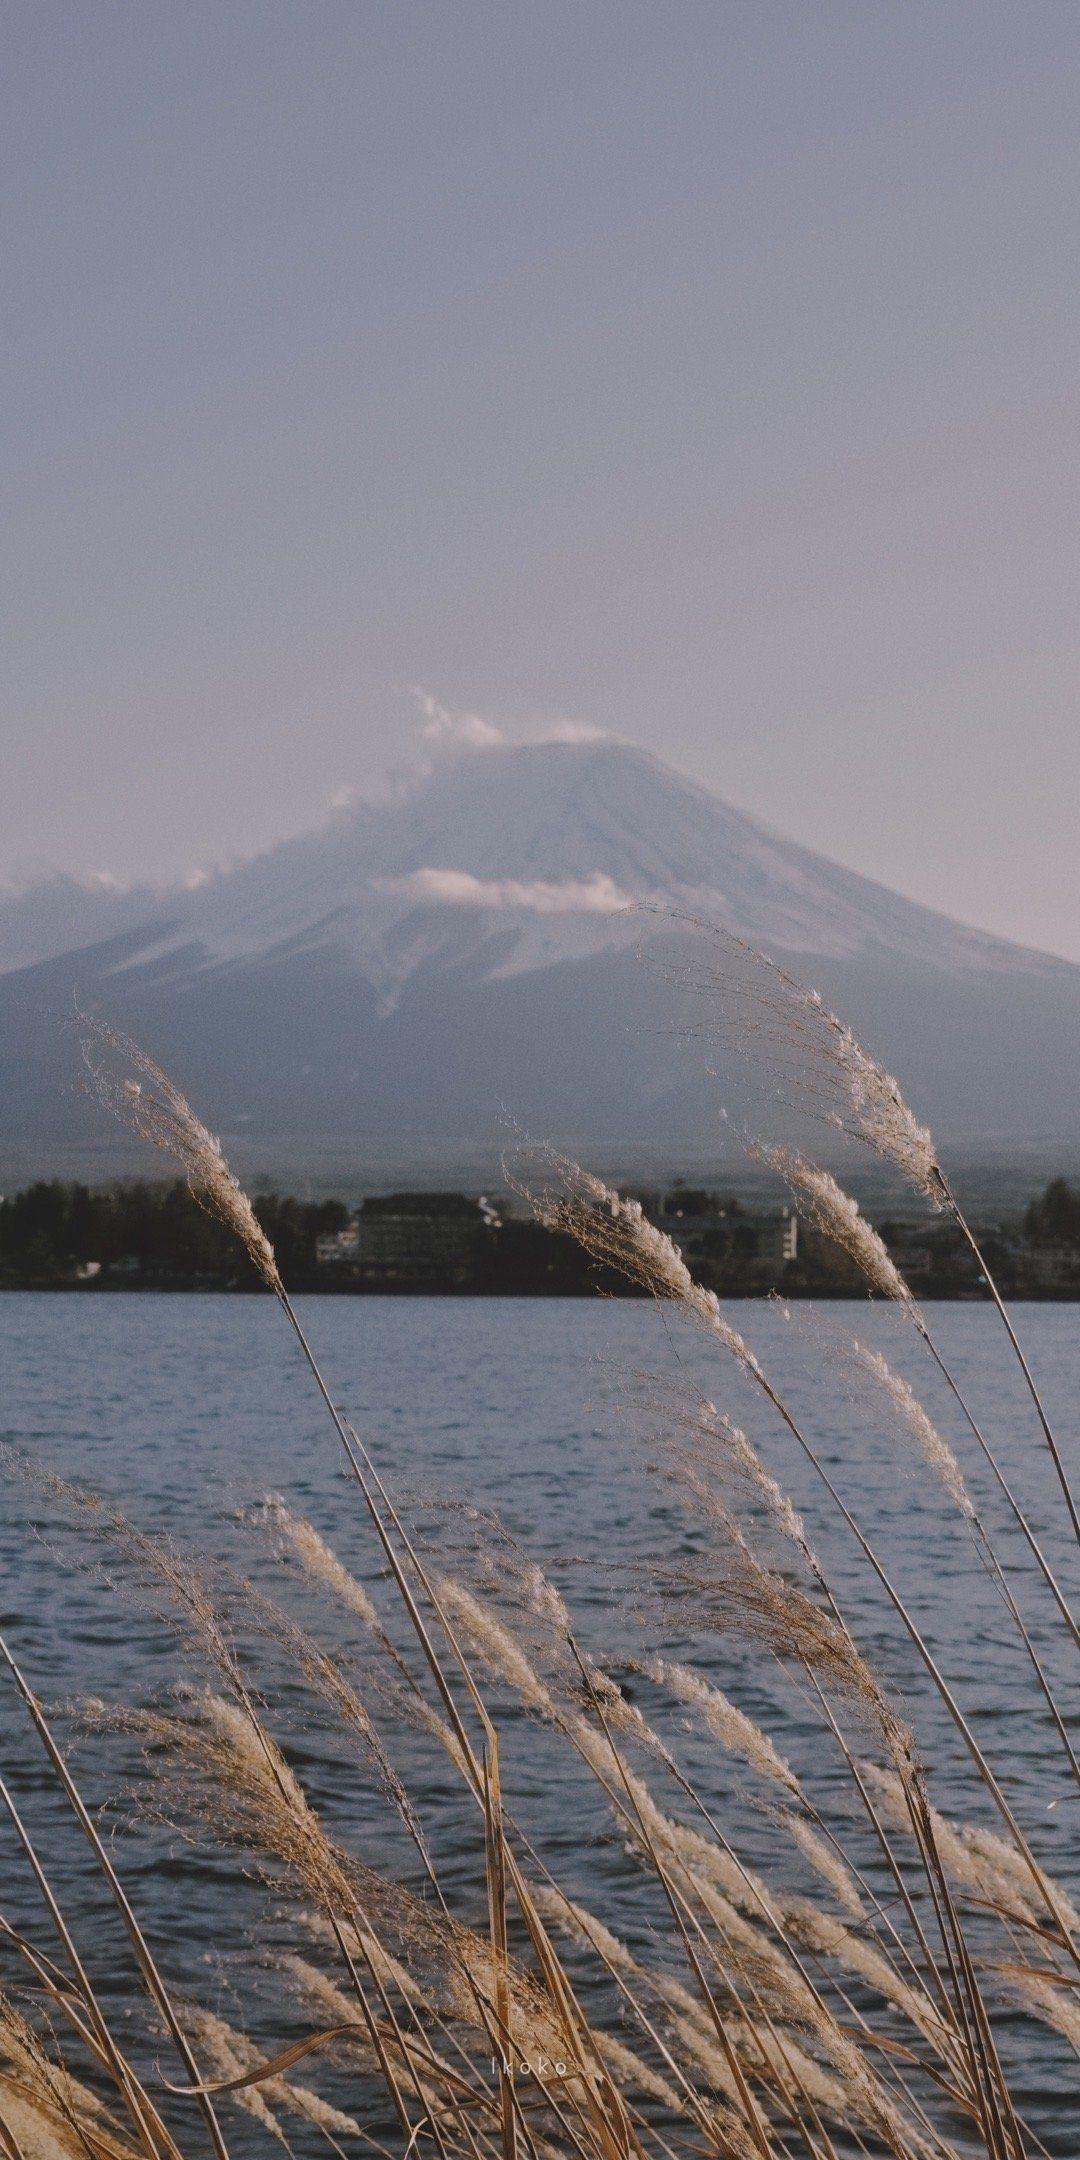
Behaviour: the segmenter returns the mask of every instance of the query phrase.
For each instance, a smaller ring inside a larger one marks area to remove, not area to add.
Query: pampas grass
[[[694,1532],[684,1550],[642,1562],[611,1595],[604,1657],[578,1642],[573,1597],[488,1516],[447,1510],[444,1539],[469,1531],[452,1561],[415,1525],[328,1388],[261,1227],[219,1144],[154,1060],[100,1021],[86,1022],[87,1077],[103,1102],[182,1165],[198,1198],[230,1228],[280,1307],[326,1415],[382,1582],[378,1607],[354,1566],[355,1529],[343,1511],[331,1543],[282,1497],[256,1511],[283,1576],[321,1606],[317,1628],[55,1478],[37,1486],[89,1550],[175,1627],[186,1683],[166,1701],[82,1703],[79,1724],[100,1751],[135,1750],[142,1805],[276,1901],[275,1940],[241,1977],[259,2003],[259,2032],[200,1993],[194,1972],[166,1977],[34,1685],[0,1638],[0,1653],[60,1801],[126,1931],[154,2040],[148,2050],[85,1953],[13,1794],[0,1795],[41,1926],[0,1919],[13,1985],[0,1998],[0,2145],[6,2160],[190,2160],[207,2142],[225,2160],[234,2131],[269,2145],[483,2160],[672,2160],[895,2155],[895,2160],[1033,2160],[1044,2151],[1018,2104],[1027,2018],[1063,2053],[1077,2045],[1078,1914],[1036,1855],[1007,1771],[976,1737],[949,1669],[950,1645],[929,1645],[889,1564],[783,1391],[669,1238],[609,1185],[559,1155],[536,1155],[523,1178],[539,1215],[685,1318],[717,1361],[717,1388],[733,1376],[803,1459],[819,1504],[797,1508],[758,1441],[725,1408],[653,1387],[638,1398],[651,1472]],[[1027,1572],[1004,1568],[957,1458],[911,1385],[865,1344],[847,1346],[847,1369],[936,1479],[958,1537],[973,1537],[1074,1769],[1065,1721],[1024,1615],[1031,1594],[1052,1591],[1052,1622],[1073,1629],[1067,1598],[883,1243],[829,1172],[790,1152],[773,1158],[811,1214],[910,1321],[945,1375],[1026,1538]],[[802,1100],[874,1148],[938,1205],[956,1207],[932,1141],[891,1078],[811,992],[730,940],[719,1000]],[[939,1809],[908,1708],[851,1620],[851,1582],[818,1557],[822,1522],[838,1525],[936,1693],[967,1760],[972,1820]],[[762,1707],[713,1675],[733,1648],[796,1693],[830,1778],[820,1802]],[[566,1839],[545,1856],[508,1800],[503,1759],[513,1754],[566,1793]],[[332,1736],[361,1812],[319,1794],[291,1741],[299,1702]],[[461,1823],[453,1868],[400,1764],[424,1748],[454,1790]],[[620,1914],[610,1856],[587,1902],[562,1872],[567,1843],[582,1863],[603,1820],[633,1894]],[[642,1616],[661,1614],[695,1642],[694,1664],[626,1643]],[[367,1823],[380,1803],[405,1845],[394,1866],[370,1848]],[[1056,1466],[1061,1462],[1020,1344],[1015,1344]]]
[[[83,1058],[89,1085],[99,1102],[148,1142],[176,1162],[186,1175],[192,1196],[236,1236],[266,1284],[277,1293],[283,1289],[273,1249],[235,1175],[226,1161],[220,1142],[200,1120],[180,1090],[158,1064],[130,1038],[93,1016],[80,1014]]]
[[[865,1277],[870,1288],[907,1311],[913,1307],[911,1292],[887,1250],[883,1240],[863,1216],[855,1200],[844,1191],[832,1174],[788,1148],[760,1147],[755,1150],[759,1158],[783,1176],[811,1223],[846,1254]]]

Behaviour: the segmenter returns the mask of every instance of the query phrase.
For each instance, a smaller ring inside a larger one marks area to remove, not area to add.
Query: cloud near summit
[[[484,880],[469,873],[446,868],[424,867],[403,877],[378,881],[378,890],[427,903],[498,910],[517,909],[538,915],[575,914],[614,914],[634,905],[633,897],[622,890],[608,875],[597,872],[585,879],[553,882],[506,879]]]
[[[469,748],[484,748],[501,744],[504,739],[501,729],[477,713],[449,708],[420,685],[413,685],[410,690],[421,715],[421,736],[426,742],[452,744]]]
[[[474,710],[450,707],[421,684],[410,684],[406,689],[419,714],[419,725],[410,752],[403,763],[388,768],[381,779],[362,786],[346,782],[331,791],[326,804],[330,814],[349,813],[391,795],[410,792],[425,781],[438,766],[455,762],[461,755],[523,746],[538,747],[550,744],[583,745],[621,740],[614,733],[591,722],[565,716],[514,725],[512,731]]]
[[[410,692],[421,717],[420,735],[425,743],[452,748],[475,749],[494,748],[517,740],[535,744],[558,743],[588,743],[614,739],[607,731],[590,722],[569,718],[556,718],[524,727],[511,736],[494,721],[474,711],[449,707],[422,685],[411,685]]]

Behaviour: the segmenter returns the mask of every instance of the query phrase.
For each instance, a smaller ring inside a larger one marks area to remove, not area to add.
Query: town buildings
[[[536,1235],[517,1194],[495,1199],[448,1191],[369,1194],[348,1224],[316,1239],[315,1258],[318,1269],[346,1274],[371,1289],[497,1288],[501,1260],[509,1261],[527,1229]],[[792,1208],[750,1209],[715,1192],[676,1181],[667,1188],[635,1192],[649,1218],[678,1244],[692,1270],[706,1283],[771,1285],[799,1255],[798,1219]]]
[[[315,1263],[320,1267],[350,1265],[356,1265],[359,1252],[359,1217],[352,1217],[342,1228],[317,1235],[315,1241]]]
[[[456,1192],[401,1192],[364,1198],[356,1223],[358,1238],[357,1262],[365,1279],[372,1287],[453,1287],[469,1285],[479,1271],[484,1235],[498,1226],[498,1216],[485,1196],[472,1197]]]
[[[676,1179],[669,1188],[635,1193],[650,1220],[671,1237],[694,1272],[729,1272],[743,1266],[752,1271],[766,1270],[778,1273],[799,1255],[799,1222],[794,1207],[751,1208],[710,1188],[691,1187]]]

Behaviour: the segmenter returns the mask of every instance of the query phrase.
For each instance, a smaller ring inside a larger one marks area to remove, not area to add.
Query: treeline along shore
[[[283,1277],[295,1291],[346,1294],[441,1294],[521,1296],[641,1295],[622,1275],[590,1258],[577,1242],[534,1221],[518,1195],[439,1191],[368,1194],[357,1206],[337,1197],[310,1201],[265,1190],[255,1196],[256,1211],[275,1249]],[[227,1233],[179,1180],[100,1186],[42,1180],[0,1199],[0,1288],[58,1290],[251,1290],[257,1286]],[[791,1207],[756,1205],[678,1181],[635,1193],[648,1216],[675,1239],[700,1283],[726,1296],[866,1296],[866,1282],[839,1248]],[[1058,1177],[1021,1210],[979,1223],[979,1240],[999,1288],[1013,1298],[1080,1299],[1080,1192]],[[893,1219],[883,1209],[874,1220],[917,1297],[977,1299],[988,1291],[967,1243],[949,1218]]]

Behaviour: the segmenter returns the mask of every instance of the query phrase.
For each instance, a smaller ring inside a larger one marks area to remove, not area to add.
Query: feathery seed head
[[[833,1891],[841,1908],[853,1919],[863,1919],[863,1907],[851,1871],[832,1845],[819,1835],[803,1817],[790,1810],[781,1810],[778,1817],[815,1872]]]
[[[832,1012],[820,996],[744,940],[716,926],[694,920],[691,927],[710,936],[725,957],[699,987],[719,1000],[718,1026],[734,1033],[738,1048],[777,1072],[790,1088],[793,1103],[872,1148],[938,1206],[945,1190],[931,1131],[913,1115],[896,1080],[865,1050],[848,1025]]]
[[[914,1309],[911,1292],[888,1252],[881,1237],[866,1220],[853,1197],[847,1194],[829,1172],[810,1162],[796,1152],[780,1147],[760,1147],[754,1151],[784,1178],[818,1230],[838,1245],[864,1274],[872,1287],[910,1313]]]
[[[310,1522],[292,1512],[278,1494],[268,1494],[262,1504],[262,1513],[283,1547],[288,1549],[310,1579],[328,1589],[339,1603],[369,1628],[376,1629],[379,1625],[378,1615],[369,1594],[343,1564]]]
[[[924,1407],[907,1382],[891,1368],[883,1355],[853,1338],[847,1347],[850,1358],[873,1378],[884,1391],[901,1421],[912,1437],[924,1460],[938,1477],[960,1512],[969,1521],[974,1521],[975,1511],[960,1466],[950,1447],[937,1430]]]
[[[182,1167],[193,1197],[237,1236],[269,1287],[281,1294],[282,1285],[272,1248],[216,1137],[210,1133],[167,1074],[131,1039],[97,1018],[80,1015],[82,1053],[92,1091],[105,1108]]]
[[[674,1240],[650,1221],[639,1200],[625,1197],[574,1161],[550,1151],[538,1151],[545,1181],[535,1188],[522,1184],[539,1222],[574,1238],[592,1257],[612,1267],[662,1301],[676,1302],[703,1325],[755,1378],[762,1378],[758,1361],[743,1338],[726,1319],[715,1293],[698,1286]]]
[[[679,1701],[698,1710],[708,1728],[724,1748],[740,1757],[762,1776],[781,1785],[792,1794],[798,1794],[799,1786],[794,1773],[779,1754],[766,1733],[718,1689],[686,1666],[654,1657],[643,1659],[642,1669],[656,1685],[666,1690]]]
[[[439,1601],[453,1625],[461,1630],[485,1664],[516,1691],[527,1708],[542,1713],[551,1712],[551,1696],[512,1634],[490,1609],[454,1578],[440,1575],[432,1582]]]

